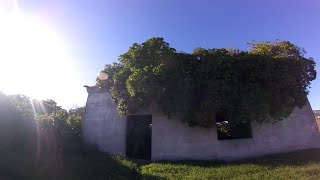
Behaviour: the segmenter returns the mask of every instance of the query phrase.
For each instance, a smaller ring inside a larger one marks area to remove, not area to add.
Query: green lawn
[[[268,156],[242,161],[228,163],[218,162],[197,161],[167,162],[152,163],[141,167],[141,174],[165,179],[320,179],[320,149],[309,149],[290,153]]]
[[[312,149],[289,153],[263,157],[242,161],[227,163],[219,162],[197,161],[163,162],[146,163],[138,165],[138,164],[118,156],[112,156],[79,146],[70,150],[62,150],[54,152],[43,152],[37,155],[33,152],[3,151],[0,154],[0,179],[5,180],[44,179],[49,180],[53,179],[80,180],[92,180],[96,179],[100,180],[109,179],[320,179],[320,149]]]

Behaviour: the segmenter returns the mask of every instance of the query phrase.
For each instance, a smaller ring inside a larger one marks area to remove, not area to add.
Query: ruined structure
[[[197,127],[189,127],[181,121],[170,119],[166,116],[152,108],[147,109],[137,114],[124,117],[120,117],[117,112],[116,105],[112,100],[110,92],[104,91],[96,87],[87,87],[88,95],[85,119],[83,123],[83,133],[85,141],[95,144],[104,152],[126,155],[133,158],[139,158],[155,160],[183,160],[187,159],[206,160],[232,160],[268,154],[291,151],[310,148],[319,147],[320,143],[320,136],[314,115],[309,102],[302,109],[296,108],[288,118],[275,124],[262,124],[254,123],[250,124],[248,135],[244,137],[239,136],[230,138],[225,138],[219,134],[216,126],[209,129]]]

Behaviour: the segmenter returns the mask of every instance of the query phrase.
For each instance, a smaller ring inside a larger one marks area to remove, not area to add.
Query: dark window
[[[246,122],[244,123],[240,123],[234,124],[229,121],[225,119],[221,116],[217,115],[216,118],[216,124],[217,128],[218,140],[238,139],[245,138],[252,138],[252,132],[250,123]]]

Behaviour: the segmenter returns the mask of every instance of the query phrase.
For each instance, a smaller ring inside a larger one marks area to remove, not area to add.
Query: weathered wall
[[[201,128],[191,128],[177,120],[170,120],[162,115],[153,115],[152,136],[152,160],[163,160],[168,159],[172,160],[191,159],[198,159],[207,160],[211,159],[232,160],[280,152],[284,152],[315,147],[319,147],[320,140],[319,131],[309,103],[302,109],[296,108],[294,111],[288,118],[275,124],[260,124],[252,123],[253,138],[245,139],[222,140],[218,140],[217,135],[216,128],[209,129]]]
[[[115,102],[113,103],[110,92],[102,92],[99,88],[93,87],[87,87],[88,97],[86,106],[86,110],[85,119],[82,126],[84,139],[87,142],[98,145],[99,149],[105,152],[114,153],[118,154],[125,155],[126,129],[126,119],[124,116],[123,118],[118,115]]]
[[[212,159],[231,160],[267,154],[297,150],[315,147],[320,147],[320,137],[318,128],[312,111],[309,103],[302,109],[296,108],[294,111],[287,119],[275,124],[259,124],[253,123],[252,128],[253,138],[248,139],[218,140],[216,128],[207,129],[203,128],[192,128],[183,123],[179,120],[171,120],[159,112],[155,111],[153,106],[136,114],[152,114],[152,160],[168,160],[197,159],[208,160]],[[85,121],[83,123],[83,133],[86,141],[92,143],[97,144],[100,149],[105,152],[114,153],[125,155],[126,141],[126,118],[119,117],[116,107],[112,100],[109,92],[102,92],[99,88],[93,87],[88,87],[88,96]]]

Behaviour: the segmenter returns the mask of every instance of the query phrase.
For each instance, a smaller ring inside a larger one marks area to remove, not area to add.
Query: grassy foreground
[[[242,161],[228,163],[220,162],[195,161],[169,162],[152,163],[141,167],[141,174],[156,177],[159,179],[320,179],[320,149],[311,149],[307,150],[261,157]]]
[[[195,161],[167,162],[157,162],[140,165],[119,156],[112,156],[92,150],[85,150],[80,147],[72,150],[61,150],[54,152],[43,152],[36,155],[32,152],[4,151],[0,152],[0,180],[41,179],[91,180],[118,179],[320,179],[320,149],[312,149],[283,154],[262,157],[243,161],[227,163],[221,162]]]

